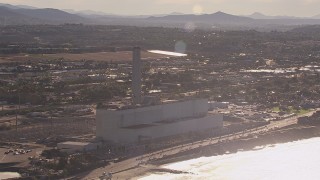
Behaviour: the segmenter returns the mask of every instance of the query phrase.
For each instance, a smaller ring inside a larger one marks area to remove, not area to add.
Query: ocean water
[[[157,179],[172,180],[201,179],[228,180],[308,180],[320,180],[320,138],[313,138],[310,139],[264,147],[257,150],[239,152],[234,154],[220,155],[222,156],[205,157],[164,165],[161,167],[169,169],[187,172],[182,174],[160,173],[156,173],[140,178],[142,180],[153,180]]]

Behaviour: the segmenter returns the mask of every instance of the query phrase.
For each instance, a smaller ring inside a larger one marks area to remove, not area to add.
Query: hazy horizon
[[[236,15],[248,15],[257,12],[272,16],[286,16],[309,17],[319,15],[318,7],[320,7],[320,0],[232,0],[217,0],[213,1],[209,0],[177,0],[173,1],[169,0],[122,0],[114,1],[90,0],[92,1],[84,0],[70,0],[66,1],[58,0],[49,0],[45,1],[37,0],[0,0],[0,3],[3,3],[15,5],[27,5],[42,8],[71,9],[76,11],[87,10],[97,11],[106,13],[122,15],[141,15],[164,14],[175,12],[190,14],[200,14],[204,13],[208,14],[220,11]]]

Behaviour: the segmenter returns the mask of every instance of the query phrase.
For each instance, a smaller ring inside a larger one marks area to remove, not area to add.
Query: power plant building
[[[209,107],[207,99],[193,99],[182,101],[156,103],[152,97],[141,97],[141,67],[140,48],[135,46],[132,51],[133,55],[132,92],[132,107],[125,109],[118,108],[110,109],[101,107],[97,109],[96,116],[96,136],[104,139],[104,140],[116,143],[136,143],[141,141],[177,135],[191,132],[195,132],[210,129],[220,129],[223,125],[223,115],[219,114],[208,114],[208,109]]]
[[[200,131],[210,129],[218,129],[222,127],[223,117],[221,114],[216,114],[208,115],[208,103],[207,99],[195,99],[187,101],[168,103],[152,106],[142,107],[131,109],[119,110],[97,109],[97,137],[101,137],[105,140],[117,143],[136,143],[143,140],[147,140],[187,133]]]

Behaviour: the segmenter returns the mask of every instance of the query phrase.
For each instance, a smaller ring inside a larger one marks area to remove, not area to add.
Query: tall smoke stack
[[[133,102],[134,105],[142,103],[141,102],[141,77],[142,79],[141,71],[141,51],[140,47],[134,47],[133,50],[133,67],[132,84]]]

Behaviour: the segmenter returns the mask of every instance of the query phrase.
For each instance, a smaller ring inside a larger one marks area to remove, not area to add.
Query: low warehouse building
[[[95,150],[99,148],[99,143],[85,142],[73,142],[70,141],[66,142],[62,142],[57,144],[57,148],[63,152],[71,153],[76,152],[82,152],[91,151]]]

